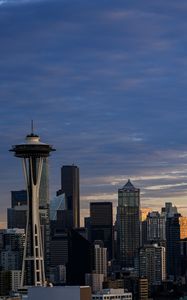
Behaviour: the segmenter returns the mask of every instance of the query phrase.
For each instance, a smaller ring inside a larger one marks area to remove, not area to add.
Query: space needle
[[[51,151],[55,151],[55,149],[50,145],[41,142],[39,136],[33,133],[33,122],[32,127],[31,134],[27,135],[24,143],[12,146],[12,150],[11,148],[10,151],[14,152],[16,157],[22,158],[24,174],[26,183],[28,204],[27,207],[27,218],[25,240],[22,268],[21,279],[21,288],[28,286],[44,286],[45,284],[44,252],[43,245],[43,240],[42,236],[40,223],[39,204],[39,192],[42,172],[43,162],[45,158],[49,156]]]

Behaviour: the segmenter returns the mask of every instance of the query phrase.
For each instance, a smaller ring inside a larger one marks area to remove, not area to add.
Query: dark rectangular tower
[[[71,214],[72,215],[71,220],[72,218],[72,227],[77,229],[80,225],[80,207],[79,186],[79,169],[77,166],[73,165],[67,166],[63,166],[61,169],[61,188],[63,192],[64,193],[65,193],[67,209]]]
[[[27,191],[25,190],[19,190],[17,191],[11,191],[11,208],[15,208],[13,207],[17,206],[27,205]]]
[[[75,230],[71,229],[68,233],[68,262],[66,266],[67,268],[67,285],[85,285],[85,274],[90,273],[91,273],[93,265],[92,262],[93,253],[91,243]]]
[[[166,245],[167,245],[166,249],[167,257],[166,261],[167,265],[167,275],[174,280],[176,280],[180,275],[180,224],[179,222],[180,214],[175,214],[172,216],[167,217],[166,222]]]
[[[113,220],[112,203],[110,202],[94,202],[90,203],[90,227],[91,231],[90,235],[92,244],[95,240],[102,240],[104,244],[104,245],[107,249],[108,254],[108,258],[110,261],[113,257]]]
[[[25,190],[20,190],[16,191],[11,191],[11,208],[8,208],[7,211],[7,222],[8,228],[21,228],[25,229],[26,227],[26,221],[27,203],[27,191]]]

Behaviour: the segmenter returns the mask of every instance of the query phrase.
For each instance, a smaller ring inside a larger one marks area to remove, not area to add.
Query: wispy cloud
[[[186,183],[182,182],[181,183],[169,184],[160,185],[150,186],[143,188],[146,190],[160,190],[172,188],[185,186],[186,188],[187,186],[187,181]]]
[[[24,4],[29,3],[40,2],[45,1],[47,0],[0,0],[0,5],[6,4],[9,5],[13,4],[16,5]]]

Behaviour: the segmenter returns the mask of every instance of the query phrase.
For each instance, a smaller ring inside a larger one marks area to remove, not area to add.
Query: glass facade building
[[[117,232],[118,254],[118,258],[119,262],[122,267],[134,267],[135,259],[138,255],[138,249],[140,246],[140,190],[134,187],[129,179],[124,187],[118,190],[118,196],[117,219]]]

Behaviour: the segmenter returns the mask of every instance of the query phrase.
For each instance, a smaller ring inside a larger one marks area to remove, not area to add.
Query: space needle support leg
[[[29,219],[29,203],[27,203],[27,219],[26,224],[25,241],[23,255],[22,267],[21,278],[21,288],[23,288],[24,284],[25,270],[26,272],[25,268],[26,256],[27,251],[28,235]],[[27,171],[27,162],[26,158],[23,158],[22,162],[24,174],[26,184],[27,192],[27,202],[29,202],[29,194],[28,187],[29,183]]]
[[[39,246],[38,250],[39,254],[39,262],[38,260],[39,265],[39,269],[41,270],[39,274],[40,278],[40,283],[41,281],[43,286],[45,283],[45,275],[44,260],[43,243],[40,224],[40,218],[38,213],[38,219],[39,229],[38,235],[39,241],[40,241],[38,246]],[[43,164],[43,158],[40,158],[38,164],[38,169],[37,186],[37,193],[39,197],[39,189],[41,180]],[[39,202],[38,205],[39,207]]]
[[[40,218],[39,211],[39,193],[40,183],[42,171],[43,161],[43,157],[42,159],[41,157],[37,159],[37,162],[32,159],[34,158],[30,158],[31,183],[32,185],[32,209],[33,215],[32,213],[33,238],[32,236],[33,242],[33,249],[34,271],[34,277],[35,285],[38,286],[43,286],[45,281],[45,274],[43,260],[44,260],[43,253],[41,234]],[[34,176],[36,177],[34,181]]]

